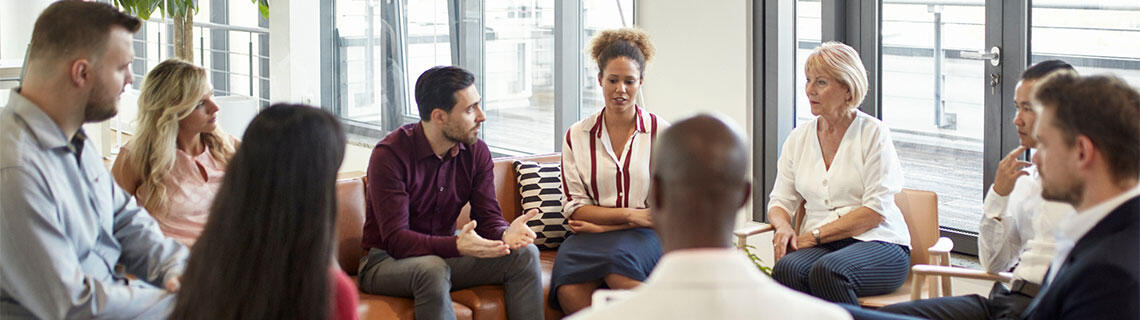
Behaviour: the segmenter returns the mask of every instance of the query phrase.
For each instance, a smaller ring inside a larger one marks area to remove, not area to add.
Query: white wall
[[[749,124],[750,69],[750,28],[748,1],[738,1],[718,0],[696,3],[684,1],[640,1],[637,6],[636,19],[638,25],[649,33],[652,42],[656,48],[656,57],[648,64],[643,92],[646,106],[653,112],[671,121],[702,111],[717,111],[737,120],[739,125],[746,128]]]
[[[362,143],[354,143],[350,142],[346,147],[344,159],[339,172],[366,172],[369,161],[372,153],[373,145],[366,145]]]
[[[53,2],[50,0],[6,0],[0,2],[0,59],[10,59],[23,60],[26,48],[30,40],[35,21],[43,10]]]
[[[22,63],[25,56],[27,46],[30,41],[35,22],[41,12],[51,4],[53,0],[6,0],[0,2],[0,60],[4,60],[4,64],[14,63]],[[85,124],[83,127],[89,138],[94,144],[102,148],[105,142],[103,138],[105,127],[103,123]],[[7,104],[9,89],[4,89],[4,93],[0,95],[0,105]]]
[[[281,0],[272,2],[269,19],[270,41],[270,103],[284,102],[314,104],[320,104],[320,80],[319,14],[320,10],[319,1],[305,0]]]
[[[647,32],[656,50],[656,55],[647,67],[643,92],[646,108],[670,121],[675,121],[699,112],[718,112],[731,118],[751,136],[752,126],[752,66],[751,1],[714,0],[701,2],[679,1],[639,1],[636,7],[635,23]],[[747,221],[749,206],[739,214],[738,224]]]

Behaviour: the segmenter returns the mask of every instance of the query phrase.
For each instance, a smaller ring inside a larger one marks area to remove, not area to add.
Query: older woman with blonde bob
[[[894,195],[901,190],[903,182],[902,172],[888,128],[879,120],[858,110],[867,92],[866,72],[857,53],[849,46],[835,42],[826,42],[812,52],[805,66],[807,95],[815,118],[800,124],[789,134],[778,159],[778,173],[768,206],[769,217],[776,230],[773,240],[776,261],[772,278],[789,287],[832,302],[858,304],[857,297],[889,293],[903,285],[909,269],[909,234],[902,215],[894,201]],[[791,216],[803,204],[805,211],[801,232],[795,233]]]
[[[172,59],[158,64],[145,77],[138,104],[137,134],[131,142],[122,147],[112,169],[112,174],[119,185],[136,199],[155,218],[164,234],[191,247],[206,224],[210,207],[223,177],[225,167],[236,147],[237,141],[215,124],[219,107],[212,99],[212,89],[204,69],[182,60]]]

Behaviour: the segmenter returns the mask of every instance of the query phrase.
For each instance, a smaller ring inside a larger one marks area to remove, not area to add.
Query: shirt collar
[[[1140,184],[1129,190],[1122,193],[1101,203],[1082,211],[1079,211],[1075,214],[1071,215],[1060,224],[1058,235],[1073,242],[1080,239],[1098,223],[1111,213],[1116,208],[1128,200],[1140,195]]]
[[[647,127],[645,124],[646,120],[642,109],[635,104],[635,114],[636,120],[635,118],[636,131],[642,133],[648,133]]]
[[[417,153],[417,159],[421,159],[429,157],[435,158],[436,156],[432,147],[426,137],[422,122],[417,122],[412,126],[411,131]],[[456,157],[461,151],[465,151],[467,149],[466,144],[462,142],[459,142],[450,149],[448,154],[450,158]]]
[[[42,149],[53,149],[63,147],[70,147],[69,140],[61,129],[41,108],[25,98],[20,93],[20,88],[12,88],[7,106],[28,125],[30,132]],[[82,134],[82,129],[76,134]]]
[[[597,138],[601,138],[601,129],[604,118],[605,106],[597,115],[593,116],[593,122],[588,126],[583,126],[581,130],[593,133]],[[646,119],[645,111],[635,104],[635,120],[636,132],[641,133],[648,133],[649,128],[646,124],[647,120]]]
[[[729,283],[738,284],[753,287],[759,284],[766,284],[773,282],[771,278],[761,273],[757,267],[744,256],[743,252],[733,249],[705,248],[707,249],[689,249],[672,251],[662,257],[656,268],[645,282],[653,286],[662,285],[708,285],[712,283],[722,284]]]

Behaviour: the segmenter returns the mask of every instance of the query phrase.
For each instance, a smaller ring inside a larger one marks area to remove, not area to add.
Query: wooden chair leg
[[[924,275],[916,274],[912,273],[912,281],[911,300],[918,300],[921,298],[921,294],[922,286],[926,276]]]
[[[952,296],[951,277],[949,276],[941,276],[942,288],[942,296],[947,297]],[[942,253],[940,259],[941,265],[948,267],[950,266],[950,258],[949,253]]]

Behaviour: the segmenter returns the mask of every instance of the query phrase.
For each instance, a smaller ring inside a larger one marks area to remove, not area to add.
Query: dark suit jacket
[[[1025,314],[1027,319],[1140,319],[1140,197],[1133,197],[1112,211],[1078,241],[1053,280],[1031,308]]]

